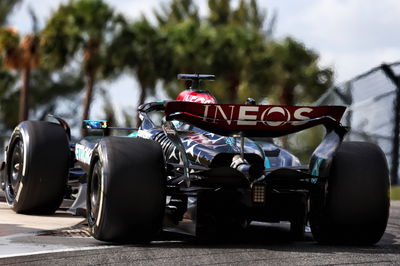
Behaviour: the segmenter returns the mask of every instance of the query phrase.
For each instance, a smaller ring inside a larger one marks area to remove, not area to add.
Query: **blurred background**
[[[215,74],[217,80],[205,85],[216,97],[220,103],[243,103],[249,96],[261,104],[303,105],[308,104],[337,104],[349,106],[342,123],[353,128],[347,138],[351,140],[364,140],[378,143],[386,154],[391,170],[392,184],[397,184],[399,179],[400,69],[400,35],[396,34],[399,25],[400,3],[395,0],[289,0],[285,1],[229,0],[55,0],[0,0],[0,135],[4,142],[18,122],[27,119],[45,119],[49,112],[62,117],[72,125],[74,138],[81,137],[80,126],[82,119],[108,119],[114,126],[136,126],[138,121],[136,109],[139,104],[154,100],[174,99],[184,85],[176,80],[177,73],[194,73]],[[285,139],[280,142],[299,155],[304,163],[323,135],[323,130],[316,128]]]

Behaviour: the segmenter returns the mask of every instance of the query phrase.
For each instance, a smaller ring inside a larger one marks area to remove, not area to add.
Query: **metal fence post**
[[[392,149],[392,158],[390,176],[391,174],[391,181],[393,185],[398,184],[398,178],[399,158],[400,126],[400,79],[396,76],[391,67],[386,64],[382,64],[381,67],[386,76],[392,81],[396,88],[396,94],[394,102],[394,121]]]

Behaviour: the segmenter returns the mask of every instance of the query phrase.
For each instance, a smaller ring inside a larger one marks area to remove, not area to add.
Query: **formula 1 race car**
[[[18,213],[52,213],[58,209],[64,198],[75,198],[75,206],[84,204],[91,233],[96,239],[115,242],[149,242],[163,229],[201,237],[215,236],[220,232],[229,232],[244,227],[252,221],[277,223],[281,221],[290,221],[290,232],[296,240],[303,237],[306,224],[310,224],[313,236],[320,243],[372,244],[378,242],[384,233],[388,220],[390,200],[389,196],[390,182],[385,156],[377,145],[361,142],[343,142],[347,129],[339,123],[346,107],[338,106],[295,106],[257,105],[250,99],[244,104],[218,104],[210,93],[200,88],[200,81],[214,79],[214,75],[180,74],[179,78],[191,82],[191,88],[182,92],[176,101],[149,102],[137,108],[142,122],[138,129],[112,128],[104,120],[90,120],[82,122],[84,127],[94,131],[112,129],[128,130],[128,136],[88,136],[76,143],[72,143],[68,124],[59,117],[57,123],[42,121],[24,121],[15,128],[5,152],[5,160],[1,165],[2,186],[9,206]],[[326,135],[313,153],[308,165],[301,165],[297,157],[272,143],[274,138],[301,131],[319,125],[325,125]],[[74,194],[73,183],[81,184],[79,192]],[[155,113],[162,114],[161,122],[157,123]]]

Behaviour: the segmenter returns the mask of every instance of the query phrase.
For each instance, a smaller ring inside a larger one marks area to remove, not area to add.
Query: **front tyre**
[[[321,243],[348,244],[374,244],[380,240],[386,228],[389,214],[390,200],[389,192],[390,188],[389,174],[385,155],[377,145],[363,142],[343,142],[333,160],[327,184],[325,199],[325,203],[323,206],[319,205],[323,198],[314,197],[311,201],[311,214],[310,219],[312,232],[315,239]]]
[[[67,136],[63,128],[58,124],[42,121],[23,121],[15,129],[11,137],[7,152],[7,158],[4,179],[4,191],[7,202],[12,209],[18,213],[29,213],[50,214],[55,212],[62,202],[65,190],[68,173],[69,157],[69,145]]]
[[[88,184],[87,202],[88,222],[93,237],[99,240],[115,242],[149,242],[161,229],[165,206],[165,189],[166,185],[165,166],[163,154],[159,144],[151,140],[119,137],[108,137],[101,140],[93,155]]]

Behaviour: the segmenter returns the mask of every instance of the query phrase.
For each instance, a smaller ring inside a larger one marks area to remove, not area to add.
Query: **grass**
[[[392,186],[391,189],[391,200],[400,200],[400,185],[394,185],[396,186]]]

